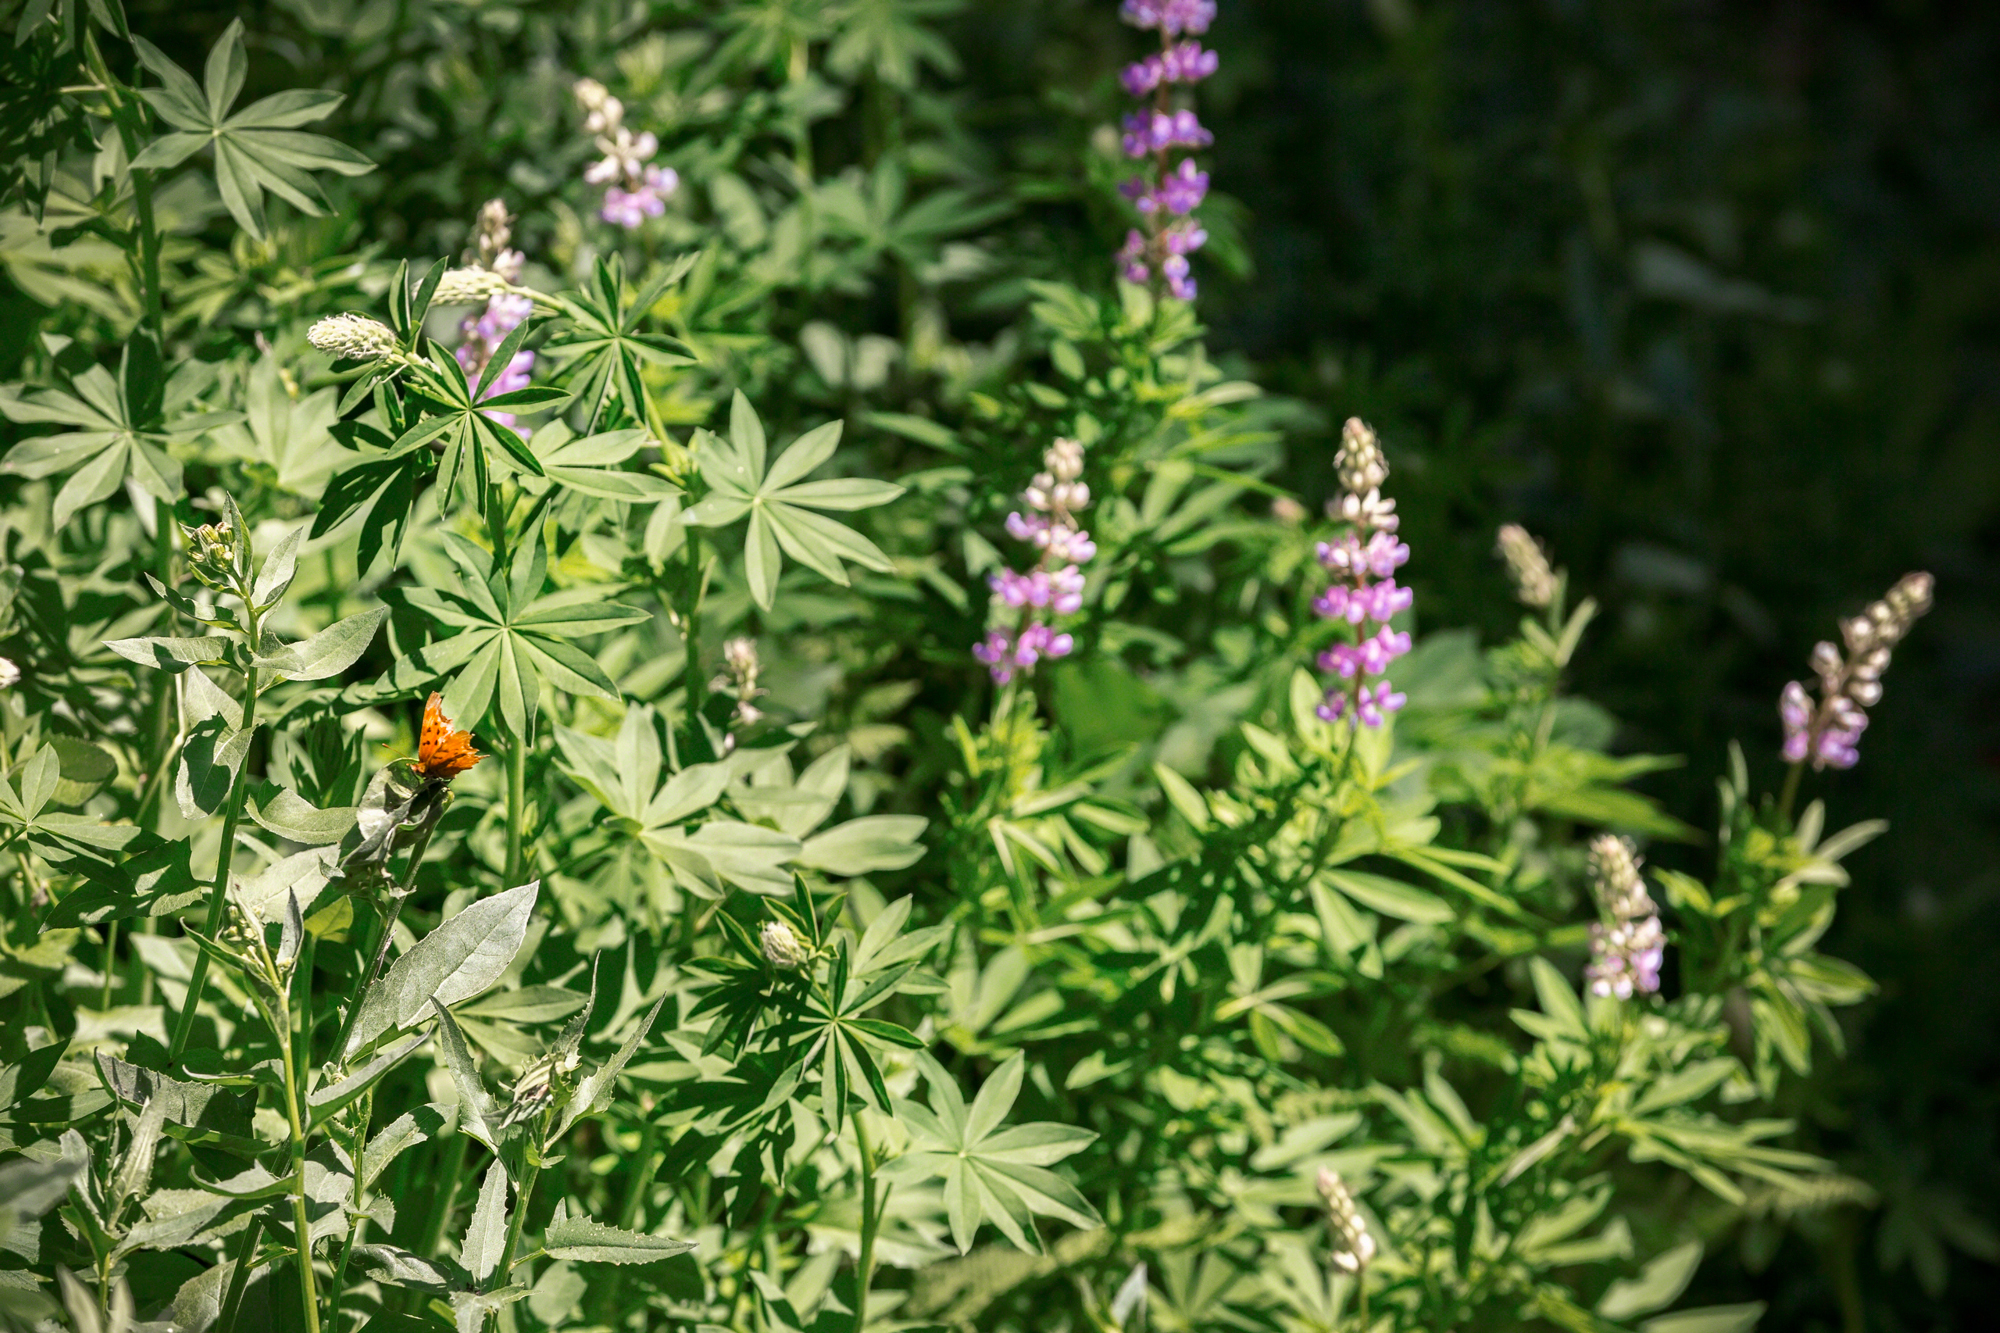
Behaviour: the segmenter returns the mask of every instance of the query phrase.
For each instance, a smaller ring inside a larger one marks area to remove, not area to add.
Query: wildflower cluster
[[[1858,760],[1858,741],[1869,720],[1865,710],[1881,699],[1881,677],[1891,659],[1891,650],[1931,606],[1934,580],[1928,572],[1907,574],[1880,600],[1840,625],[1847,654],[1829,640],[1816,644],[1810,662],[1819,679],[1820,698],[1817,707],[1800,681],[1788,682],[1781,694],[1779,709],[1784,729],[1783,757],[1794,764],[1810,759],[1815,769],[1853,767]]]
[[[533,298],[511,289],[518,283],[525,260],[520,251],[508,248],[513,220],[501,199],[484,203],[478,215],[474,250],[467,256],[472,266],[446,275],[473,300],[483,293],[485,308],[460,322],[462,339],[454,355],[469,381],[476,382],[508,335],[533,313]],[[515,353],[487,387],[486,398],[528,387],[536,360],[535,351],[524,349]],[[489,414],[496,423],[511,427],[515,422],[512,413],[494,412]],[[439,300],[448,302],[455,293],[446,293],[441,282]]]
[[[1412,606],[1413,592],[1396,584],[1393,572],[1409,560],[1409,547],[1395,536],[1399,525],[1394,502],[1380,495],[1389,470],[1374,431],[1356,417],[1346,422],[1335,464],[1343,492],[1329,507],[1334,516],[1348,524],[1348,532],[1317,547],[1318,560],[1335,578],[1313,605],[1317,614],[1352,626],[1353,641],[1334,644],[1319,656],[1319,668],[1338,677],[1318,709],[1321,718],[1330,722],[1351,715],[1367,726],[1378,726],[1406,701],[1383,674],[1391,662],[1411,649],[1410,633],[1391,628],[1392,616]]]
[[[575,83],[573,92],[586,114],[585,129],[596,137],[596,146],[605,156],[584,171],[585,181],[606,187],[599,214],[601,220],[630,229],[639,228],[647,217],[663,216],[666,200],[676,192],[679,182],[676,171],[649,164],[659,146],[656,136],[648,130],[635,135],[623,124],[623,104],[595,79],[582,78]]]
[[[1084,452],[1075,440],[1059,439],[1044,454],[1045,471],[1036,475],[1022,495],[1029,512],[1010,512],[1006,525],[1009,534],[1036,547],[1040,556],[1035,568],[1025,574],[1006,568],[988,580],[1000,602],[1021,613],[1014,628],[994,627],[973,650],[975,657],[988,666],[995,681],[1006,684],[1017,671],[1029,670],[1042,658],[1066,657],[1074,647],[1072,636],[1055,630],[1042,616],[1072,614],[1081,609],[1084,578],[1080,566],[1092,560],[1097,550],[1087,531],[1078,527],[1075,515],[1090,504],[1089,486],[1081,480]]]
[[[1120,188],[1140,214],[1146,229],[1131,229],[1117,259],[1123,276],[1133,283],[1147,283],[1157,271],[1170,295],[1191,301],[1197,293],[1188,258],[1206,242],[1206,232],[1191,215],[1207,193],[1209,178],[1189,157],[1172,163],[1171,153],[1210,146],[1213,135],[1200,124],[1193,110],[1171,105],[1174,85],[1191,85],[1217,71],[1218,56],[1182,34],[1204,34],[1216,15],[1213,0],[1125,0],[1120,15],[1130,25],[1160,32],[1162,51],[1126,67],[1120,78],[1133,98],[1151,98],[1151,104],[1123,118],[1122,148],[1130,159],[1150,161],[1150,174],[1130,178]]]
[[[1358,1208],[1342,1177],[1330,1168],[1322,1167],[1317,1174],[1316,1189],[1325,1207],[1331,1239],[1331,1258],[1334,1265],[1350,1275],[1358,1274],[1367,1267],[1375,1255],[1377,1246],[1360,1217]]]
[[[1592,959],[1584,973],[1592,994],[1629,1000],[1635,993],[1657,993],[1666,940],[1656,906],[1647,893],[1634,849],[1624,838],[1605,833],[1592,841],[1588,856],[1592,887],[1604,920],[1591,926]]]

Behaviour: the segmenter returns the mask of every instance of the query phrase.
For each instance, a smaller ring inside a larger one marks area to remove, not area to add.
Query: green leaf
[[[484,1286],[505,1261],[508,1216],[507,1199],[510,1182],[504,1165],[496,1159],[487,1168],[467,1230],[460,1247],[460,1265],[468,1271],[477,1285]]]
[[[470,998],[492,985],[508,967],[525,938],[539,890],[539,880],[473,903],[402,954],[362,998],[346,1050],[351,1056],[386,1031],[409,1027],[426,1011],[434,997],[442,1007]]]
[[[1342,869],[1330,869],[1322,872],[1324,879],[1360,905],[1397,919],[1424,924],[1439,924],[1453,920],[1456,915],[1448,903],[1436,895],[1402,881],[1366,872]]]
[[[292,680],[320,680],[338,675],[359,659],[390,612],[385,605],[350,616],[309,637],[268,656],[256,656],[253,665]]]
[[[552,1221],[545,1234],[543,1247],[551,1257],[573,1261],[624,1264],[650,1263],[694,1250],[695,1242],[633,1232],[582,1218],[561,1217]]]
[[[712,493],[686,511],[683,522],[694,527],[720,527],[749,515],[743,552],[745,580],[758,607],[768,610],[773,604],[786,553],[838,585],[849,583],[842,561],[885,572],[894,568],[888,557],[863,535],[810,511],[817,509],[856,509],[883,504],[901,494],[903,488],[882,482],[846,481],[794,484],[830,458],[840,439],[841,423],[831,422],[806,433],[787,448],[767,474],[765,432],[752,406],[739,391],[732,400],[730,438],[726,441],[706,432],[696,432],[697,459]]]
[[[209,54],[201,87],[153,44],[136,35],[132,41],[143,65],[162,81],[162,87],[140,90],[140,94],[176,132],[148,146],[134,159],[134,166],[161,170],[178,164],[204,143],[213,148],[216,183],[224,205],[243,229],[261,241],[265,233],[263,193],[268,189],[309,215],[323,215],[331,206],[309,172],[322,170],[352,177],[374,169],[370,160],[334,139],[298,132],[295,127],[322,119],[339,104],[338,94],[300,91],[276,93],[230,115],[247,73],[242,20],[234,20]]]
[[[842,824],[806,840],[794,860],[796,864],[841,875],[862,875],[872,871],[900,869],[915,863],[924,855],[925,847],[918,841],[928,822],[923,816],[865,816]]]
[[[1661,1254],[1649,1262],[1635,1278],[1614,1281],[1596,1307],[1599,1313],[1612,1320],[1625,1320],[1662,1309],[1678,1298],[1692,1279],[1701,1261],[1704,1246],[1700,1240],[1691,1240]]]
[[[1678,1312],[1649,1319],[1640,1326],[1643,1333],[1751,1333],[1767,1308],[1765,1302],[1752,1302],[1738,1305],[1709,1307]]]

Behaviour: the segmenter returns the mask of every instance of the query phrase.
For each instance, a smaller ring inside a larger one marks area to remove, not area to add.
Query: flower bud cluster
[[[1080,566],[1092,560],[1097,550],[1088,532],[1078,525],[1076,515],[1090,504],[1090,487],[1081,479],[1085,456],[1075,440],[1057,439],[1044,454],[1044,470],[1036,475],[1021,495],[1027,510],[1011,512],[1006,525],[1010,535],[1035,547],[1039,555],[1037,565],[1026,573],[1006,568],[988,578],[999,603],[1019,613],[1012,627],[993,627],[972,650],[976,659],[987,665],[995,681],[1004,684],[1044,659],[1066,657],[1074,648],[1073,636],[1056,630],[1041,617],[1047,613],[1066,615],[1080,611],[1085,580]]]
[[[1334,721],[1351,715],[1363,725],[1379,726],[1407,701],[1384,676],[1391,663],[1411,649],[1411,636],[1387,623],[1413,604],[1413,591],[1396,583],[1393,573],[1409,560],[1409,547],[1395,536],[1400,523],[1393,501],[1383,497],[1379,489],[1388,476],[1388,464],[1373,430],[1356,418],[1347,421],[1334,465],[1343,491],[1329,507],[1331,515],[1348,525],[1348,532],[1317,546],[1318,559],[1335,579],[1313,604],[1317,615],[1353,626],[1351,641],[1337,642],[1319,655],[1319,669],[1337,677],[1317,711],[1323,720]]]
[[[623,122],[624,105],[595,79],[578,79],[572,91],[586,114],[585,129],[595,136],[597,149],[605,156],[584,171],[585,181],[606,187],[599,218],[630,230],[640,227],[646,218],[663,216],[666,201],[678,190],[679,180],[675,170],[649,164],[658,149],[658,138],[648,130],[635,135]]]
[[[187,547],[186,558],[190,571],[204,585],[220,590],[231,587],[236,570],[237,558],[235,535],[229,522],[225,520],[216,524],[205,524],[183,529]]]
[[[1523,605],[1535,609],[1546,609],[1554,603],[1558,590],[1557,578],[1540,543],[1519,524],[1506,524],[1497,533],[1497,548],[1513,581],[1517,598]]]
[[[1645,887],[1636,853],[1627,839],[1604,833],[1592,841],[1587,859],[1592,885],[1603,920],[1591,926],[1592,958],[1584,973],[1592,994],[1629,1000],[1635,993],[1657,993],[1666,940],[1657,909]]]
[[[1357,1275],[1368,1266],[1377,1252],[1377,1246],[1361,1218],[1355,1202],[1342,1177],[1330,1168],[1322,1167],[1318,1172],[1315,1184],[1326,1210],[1331,1242],[1331,1256],[1333,1264],[1349,1275]]]
[[[398,350],[395,334],[389,327],[367,316],[344,313],[319,319],[308,331],[308,341],[314,348],[338,359],[373,361],[389,356]]]
[[[1907,574],[1886,595],[1861,614],[1840,623],[1846,651],[1826,640],[1815,645],[1810,661],[1818,680],[1820,698],[1817,706],[1801,682],[1789,682],[1781,693],[1779,711],[1784,730],[1783,757],[1796,764],[1810,759],[1815,769],[1853,767],[1858,761],[1858,742],[1869,721],[1865,710],[1881,699],[1881,680],[1894,648],[1932,604],[1934,581],[1928,572]]]
[[[470,257],[474,266],[449,271],[440,282],[435,299],[441,305],[484,301],[484,309],[463,319],[460,326],[462,339],[454,354],[468,381],[476,383],[507,336],[533,312],[532,297],[513,291],[526,261],[519,251],[508,248],[513,220],[502,200],[494,199],[483,205],[478,216],[475,245]],[[534,351],[518,350],[488,386],[483,398],[508,393],[529,386],[536,359]],[[495,411],[487,414],[498,424],[511,427],[516,423],[513,414]]]
[[[735,700],[734,712],[737,724],[747,726],[760,720],[764,715],[753,701],[769,693],[758,685],[761,668],[761,662],[755,640],[745,635],[728,639],[723,646],[725,672],[714,679],[710,688],[733,696]]]
[[[783,971],[796,971],[811,957],[808,948],[795,931],[783,921],[771,920],[764,925],[760,934],[760,947],[767,962],[775,969]]]
[[[1205,198],[1210,177],[1189,158],[1170,162],[1172,151],[1208,147],[1214,139],[1190,108],[1175,108],[1169,99],[1175,85],[1191,85],[1217,72],[1218,56],[1192,40],[1176,41],[1183,34],[1204,34],[1215,18],[1214,0],[1125,0],[1120,15],[1130,25],[1160,32],[1162,50],[1126,67],[1120,79],[1134,98],[1152,97],[1152,106],[1124,117],[1121,144],[1127,157],[1151,160],[1151,171],[1122,182],[1119,192],[1134,205],[1146,227],[1130,229],[1116,261],[1126,281],[1143,285],[1158,275],[1168,293],[1179,300],[1193,300],[1197,290],[1188,256],[1206,244],[1207,232],[1190,216]]]

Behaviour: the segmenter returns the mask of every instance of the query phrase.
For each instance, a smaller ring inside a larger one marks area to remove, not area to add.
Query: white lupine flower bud
[[[1359,495],[1378,489],[1388,478],[1389,468],[1374,430],[1355,416],[1344,423],[1341,444],[1335,458],[1336,471],[1343,489],[1352,494]]]
[[[1332,1244],[1332,1262],[1349,1275],[1358,1274],[1368,1266],[1377,1252],[1377,1246],[1360,1217],[1356,1204],[1340,1175],[1329,1168],[1322,1167],[1317,1174],[1316,1188],[1326,1208]]]
[[[19,666],[11,659],[0,657],[0,689],[10,688],[19,683],[22,678],[22,672]]]
[[[505,291],[509,285],[498,273],[482,268],[468,267],[449,270],[441,277],[433,299],[437,305],[458,305],[484,303],[492,296]]]
[[[308,341],[314,347],[339,359],[378,360],[395,352],[397,348],[395,335],[389,327],[367,316],[344,313],[320,319],[308,332]]]
[[[780,920],[771,920],[762,927],[760,942],[765,959],[776,969],[787,971],[797,970],[810,957],[807,948],[790,926]]]
[[[1498,549],[1506,564],[1515,586],[1517,598],[1526,606],[1544,610],[1554,602],[1557,589],[1557,580],[1540,543],[1519,524],[1507,524],[1500,528],[1498,534]]]
[[[1045,453],[1045,467],[1057,480],[1072,481],[1081,476],[1083,468],[1083,453],[1081,445],[1077,441],[1065,438],[1056,440]]]

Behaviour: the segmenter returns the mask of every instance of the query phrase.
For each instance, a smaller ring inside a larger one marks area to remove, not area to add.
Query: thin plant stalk
[[[886,1203],[886,1189],[878,1203],[877,1194],[876,1161],[863,1121],[864,1112],[857,1110],[853,1116],[861,1162],[863,1191],[860,1242],[857,1263],[853,1329],[860,1333],[866,1326],[868,1296],[873,1274],[875,1241]]]
[[[372,1121],[373,1089],[361,1098],[361,1112],[356,1122],[359,1126],[350,1146],[350,1154],[353,1164],[353,1184],[352,1203],[354,1219],[343,1242],[334,1267],[328,1293],[329,1305],[327,1325],[330,1333],[339,1333],[341,1309],[345,1293],[345,1277],[353,1251],[369,1221],[363,1211],[366,1173],[365,1158],[367,1142],[367,1127]]]
[[[230,1281],[215,1327],[218,1333],[234,1333],[250,1275],[255,1266],[254,1261],[262,1229],[262,1218],[260,1214],[253,1214],[243,1234],[243,1239],[232,1269]]]
[[[525,869],[524,829],[526,818],[526,766],[532,726],[530,722],[521,736],[515,738],[508,755],[507,822],[507,863],[504,885],[513,886],[522,882]]]
[[[284,1020],[273,1024],[282,1034],[287,1119],[291,1142],[291,1175],[296,1253],[306,1333],[319,1333],[320,1327],[316,1281],[312,1263],[312,1242],[305,1181],[306,1133],[300,1112],[299,1085],[301,1073],[289,1014],[272,1016]]]
[[[212,939],[224,917],[234,847],[247,795],[250,764],[247,752],[235,773],[226,801],[224,824],[203,932]],[[189,1039],[205,986],[210,963],[206,950],[197,954],[169,1052],[169,1062],[178,1064]],[[254,737],[260,670],[252,664],[246,668],[241,730],[245,735]],[[246,641],[253,647],[260,642],[260,617],[251,599],[245,597]]]

